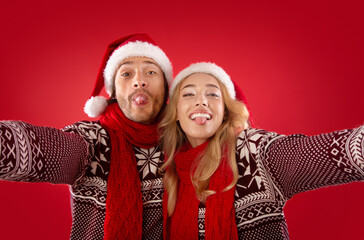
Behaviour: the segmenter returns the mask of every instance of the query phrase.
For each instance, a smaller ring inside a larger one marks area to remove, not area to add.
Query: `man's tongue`
[[[147,103],[147,98],[145,96],[141,95],[137,96],[134,100],[138,105],[143,105]]]
[[[196,117],[195,120],[196,123],[200,125],[206,124],[204,123],[208,120],[207,119],[206,117]]]

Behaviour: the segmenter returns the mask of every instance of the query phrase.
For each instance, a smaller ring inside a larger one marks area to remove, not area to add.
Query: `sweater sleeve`
[[[90,159],[89,155],[90,143],[81,135],[75,132],[55,129],[55,128],[35,126],[24,122],[14,121],[2,121],[0,124],[0,180],[28,182],[46,182],[64,184],[73,184],[83,173],[89,164]]]
[[[341,184],[356,181],[362,181],[364,178],[364,142],[363,138],[364,134],[364,127],[362,126],[356,129],[338,131],[314,136],[295,135],[285,136],[268,134],[269,137],[262,140],[258,154],[271,177],[277,188],[287,200],[297,193],[326,186]]]

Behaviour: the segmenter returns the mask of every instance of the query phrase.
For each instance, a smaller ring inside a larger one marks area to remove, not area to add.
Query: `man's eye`
[[[125,72],[121,74],[121,76],[126,77],[130,76],[131,74],[127,72]]]
[[[157,73],[154,71],[148,71],[147,74],[150,75],[155,75]]]

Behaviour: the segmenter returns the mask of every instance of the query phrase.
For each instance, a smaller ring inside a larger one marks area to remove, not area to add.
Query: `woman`
[[[165,208],[165,239],[289,239],[287,227],[283,212],[284,203],[296,193],[325,186],[362,180],[364,179],[363,155],[363,127],[310,137],[299,135],[286,136],[249,127],[248,112],[230,77],[217,65],[210,63],[196,63],[181,71],[176,77],[170,89],[170,99],[164,120],[160,124],[162,138],[167,159],[162,168],[166,171],[164,180],[166,191],[164,202]]]

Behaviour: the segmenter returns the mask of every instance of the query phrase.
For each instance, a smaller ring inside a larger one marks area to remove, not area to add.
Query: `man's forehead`
[[[144,65],[154,65],[160,68],[157,62],[150,58],[144,57],[131,57],[127,58],[122,61],[120,66],[127,65],[143,64]]]

